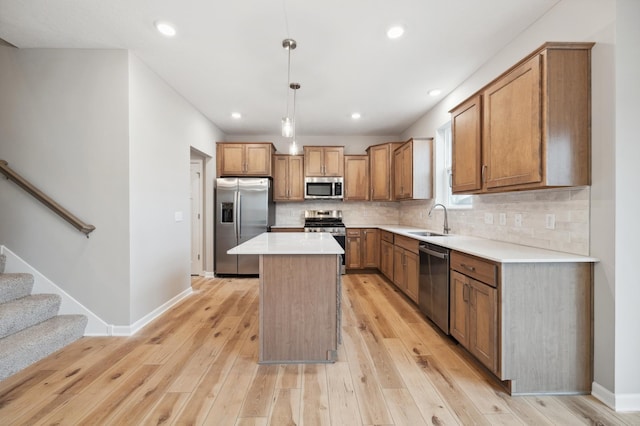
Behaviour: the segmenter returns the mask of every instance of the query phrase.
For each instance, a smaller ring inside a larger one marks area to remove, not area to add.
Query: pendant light
[[[291,51],[295,49],[297,45],[296,41],[292,39],[284,39],[282,42],[282,47],[288,51],[288,59],[287,96],[287,107],[286,116],[282,118],[281,122],[282,130],[282,136],[287,137],[291,137],[293,133],[293,125],[292,120],[289,116],[289,87],[291,87],[290,79],[291,61]]]
[[[290,83],[290,88],[294,91],[293,100],[293,119],[291,120],[292,136],[292,141],[290,147],[290,155],[298,155],[298,147],[296,141],[296,95],[297,91],[302,86],[298,83]]]

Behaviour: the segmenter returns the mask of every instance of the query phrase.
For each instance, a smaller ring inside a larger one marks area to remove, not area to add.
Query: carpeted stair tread
[[[33,275],[26,273],[4,273],[0,275],[0,303],[4,303],[30,295],[33,288],[34,280]]]
[[[9,335],[47,320],[57,315],[61,301],[61,296],[53,294],[37,294],[31,295],[5,303],[0,304],[0,339]]]
[[[67,345],[83,336],[87,321],[86,315],[60,315],[8,336],[0,340],[0,380],[4,379]]]

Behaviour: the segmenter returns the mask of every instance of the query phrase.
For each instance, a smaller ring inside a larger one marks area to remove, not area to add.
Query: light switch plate
[[[504,213],[500,213],[499,216],[499,224],[503,226],[506,225],[506,214]]]
[[[546,216],[545,225],[547,229],[555,229],[555,215],[553,214],[547,214]]]
[[[493,214],[491,213],[485,213],[484,218],[485,224],[493,224]]]
[[[183,220],[183,212],[181,211],[176,211],[174,214],[175,223],[176,222],[182,222]]]

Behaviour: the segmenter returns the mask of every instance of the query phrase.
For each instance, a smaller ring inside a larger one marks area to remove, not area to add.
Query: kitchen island
[[[345,252],[329,233],[265,233],[229,250],[228,254],[249,255],[259,255],[259,363],[325,363],[334,361],[340,337],[340,255]]]

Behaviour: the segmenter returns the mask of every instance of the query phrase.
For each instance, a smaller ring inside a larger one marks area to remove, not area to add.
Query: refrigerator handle
[[[236,218],[235,223],[236,221],[236,236],[238,240],[241,238],[241,230],[242,232],[241,225],[241,195],[240,191],[236,191],[236,207],[235,205]]]

